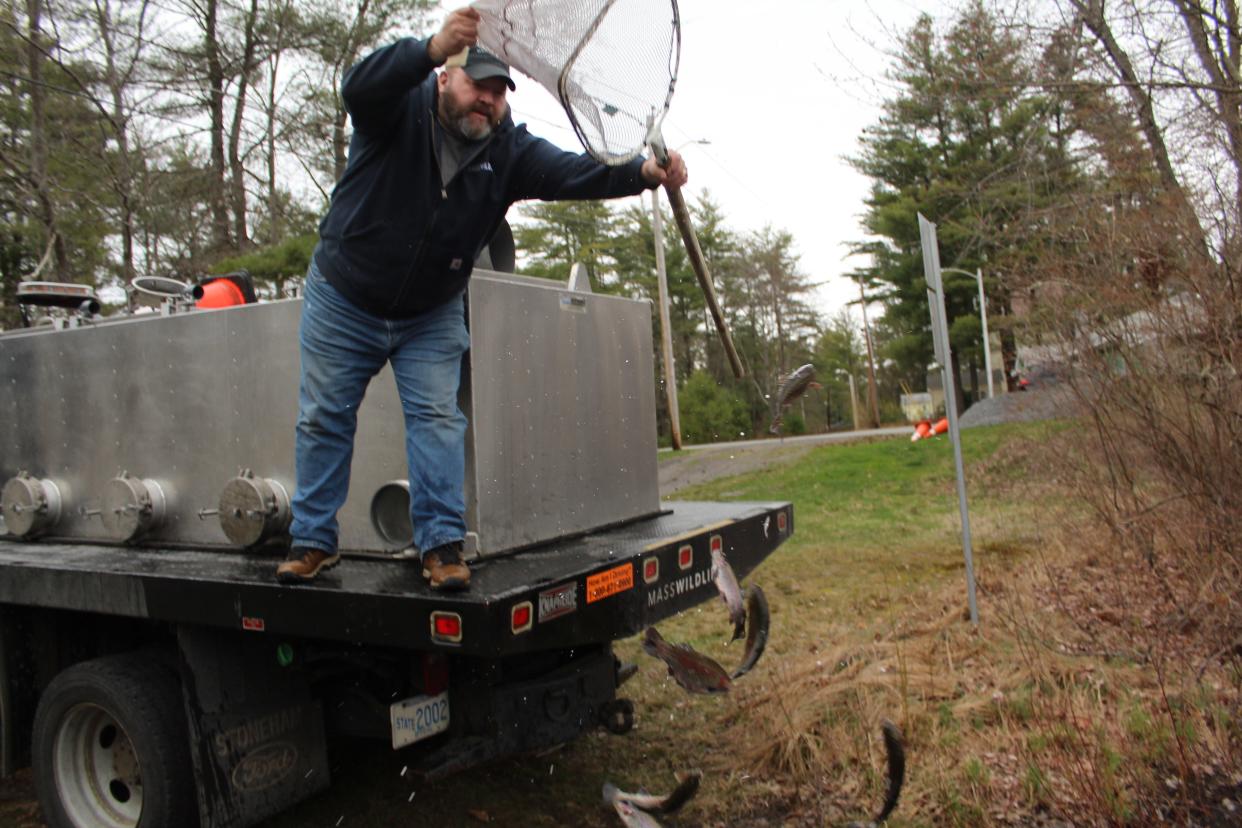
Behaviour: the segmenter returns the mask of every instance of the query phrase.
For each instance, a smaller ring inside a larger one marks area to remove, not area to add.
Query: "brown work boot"
[[[305,583],[312,580],[323,570],[332,569],[340,560],[340,554],[330,553],[314,548],[296,546],[291,548],[285,561],[279,565],[276,571],[276,578],[280,583],[289,584]]]
[[[432,589],[449,591],[467,589],[470,579],[470,571],[461,556],[463,544],[460,540],[431,549],[423,555],[423,575],[428,581]]]

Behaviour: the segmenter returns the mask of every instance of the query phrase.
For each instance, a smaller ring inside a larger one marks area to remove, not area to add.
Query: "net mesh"
[[[479,0],[471,5],[481,14],[479,43],[558,97],[586,151],[601,162],[616,166],[635,158],[658,130],[671,100],[677,74],[680,49],[680,30],[676,0]]]

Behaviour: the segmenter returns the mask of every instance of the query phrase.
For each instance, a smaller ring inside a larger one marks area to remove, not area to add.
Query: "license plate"
[[[447,730],[449,723],[449,703],[447,691],[434,696],[419,696],[393,703],[390,707],[390,717],[392,737],[392,746],[394,750],[424,739]]]

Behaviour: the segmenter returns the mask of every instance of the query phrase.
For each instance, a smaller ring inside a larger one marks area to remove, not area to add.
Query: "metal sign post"
[[[918,217],[925,275],[927,283],[935,354],[942,373],[949,432],[954,451],[958,494],[967,580],[969,610],[972,624],[978,626],[978,617],[971,537],[956,400],[955,379],[953,371],[936,230],[936,226],[919,213]]]

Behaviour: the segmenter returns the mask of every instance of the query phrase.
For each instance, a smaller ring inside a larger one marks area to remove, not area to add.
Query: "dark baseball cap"
[[[511,91],[515,89],[515,84],[510,74],[509,66],[502,61],[496,56],[478,46],[471,46],[468,50],[463,69],[469,77],[476,81],[494,77],[503,77]]]

